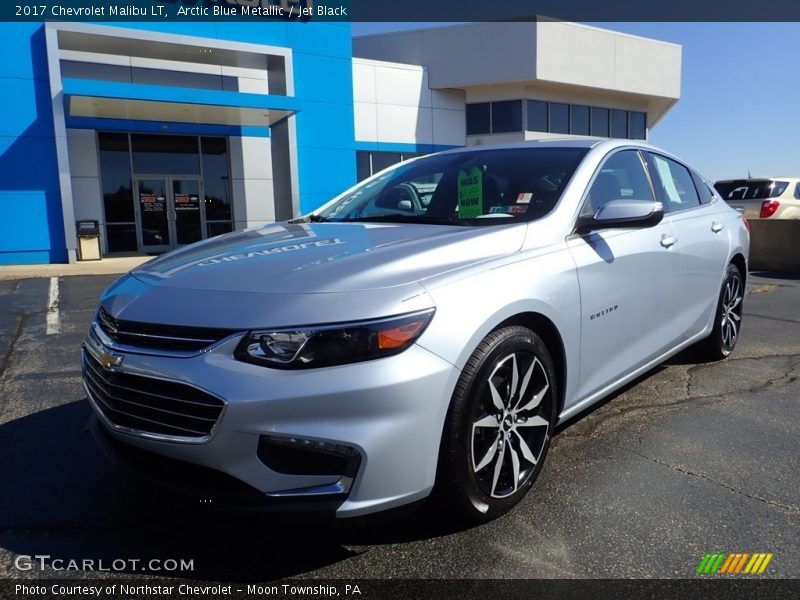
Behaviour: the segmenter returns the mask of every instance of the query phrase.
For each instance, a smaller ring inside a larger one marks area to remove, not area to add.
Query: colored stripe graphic
[[[774,555],[773,553],[740,553],[706,553],[697,568],[696,574],[763,574]]]
[[[696,571],[697,575],[698,574],[704,573],[704,570],[712,555],[708,553],[707,552],[698,567]]]
[[[739,554],[732,553],[727,555],[727,559],[724,562],[719,572],[722,573],[728,573],[731,566],[737,562],[740,556]]]
[[[730,571],[737,574],[741,571],[750,555],[749,553],[745,553],[743,554],[742,554],[741,558],[738,562],[734,570]]]

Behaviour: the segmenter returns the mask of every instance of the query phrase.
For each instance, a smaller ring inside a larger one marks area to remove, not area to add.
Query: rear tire
[[[512,325],[493,332],[483,340],[467,362],[455,389],[444,428],[437,475],[436,495],[447,504],[447,508],[474,521],[489,521],[509,511],[524,497],[540,472],[546,456],[556,419],[558,392],[554,366],[549,352],[541,338],[527,328]]]
[[[730,355],[734,349],[739,338],[742,320],[744,295],[745,291],[743,277],[736,265],[728,264],[721,288],[714,318],[714,323],[711,334],[697,345],[698,358],[709,362],[723,359]]]

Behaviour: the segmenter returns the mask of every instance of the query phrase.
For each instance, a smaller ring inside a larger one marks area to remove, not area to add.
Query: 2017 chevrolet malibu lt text
[[[672,156],[645,144],[625,141],[560,140],[448,151],[396,165],[359,184],[312,213],[295,220],[217,237],[161,256],[119,279],[104,294],[83,346],[83,381],[95,413],[94,432],[106,449],[162,479],[209,482],[210,495],[229,485],[278,507],[334,511],[337,517],[359,516],[413,503],[434,493],[465,516],[482,521],[502,515],[522,499],[541,470],[555,426],[692,344],[709,359],[722,359],[734,349],[740,332],[749,242],[745,221],[693,170]]]

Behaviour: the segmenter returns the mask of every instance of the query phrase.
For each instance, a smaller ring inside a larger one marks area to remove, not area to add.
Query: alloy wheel
[[[499,360],[482,386],[480,401],[473,419],[471,441],[472,468],[478,483],[484,493],[495,498],[503,498],[514,494],[532,474],[544,450],[549,431],[552,408],[552,394],[547,372],[541,362],[532,352],[517,351]]]
[[[729,352],[735,345],[738,337],[742,314],[743,289],[741,280],[737,274],[729,274],[725,282],[720,314],[720,327],[723,347]]]

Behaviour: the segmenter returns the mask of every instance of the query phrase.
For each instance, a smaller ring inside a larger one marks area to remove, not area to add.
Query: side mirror
[[[663,205],[659,202],[624,199],[610,201],[598,209],[593,216],[579,218],[576,225],[576,232],[583,233],[598,229],[623,228],[642,228],[655,226],[663,219],[664,213]]]

